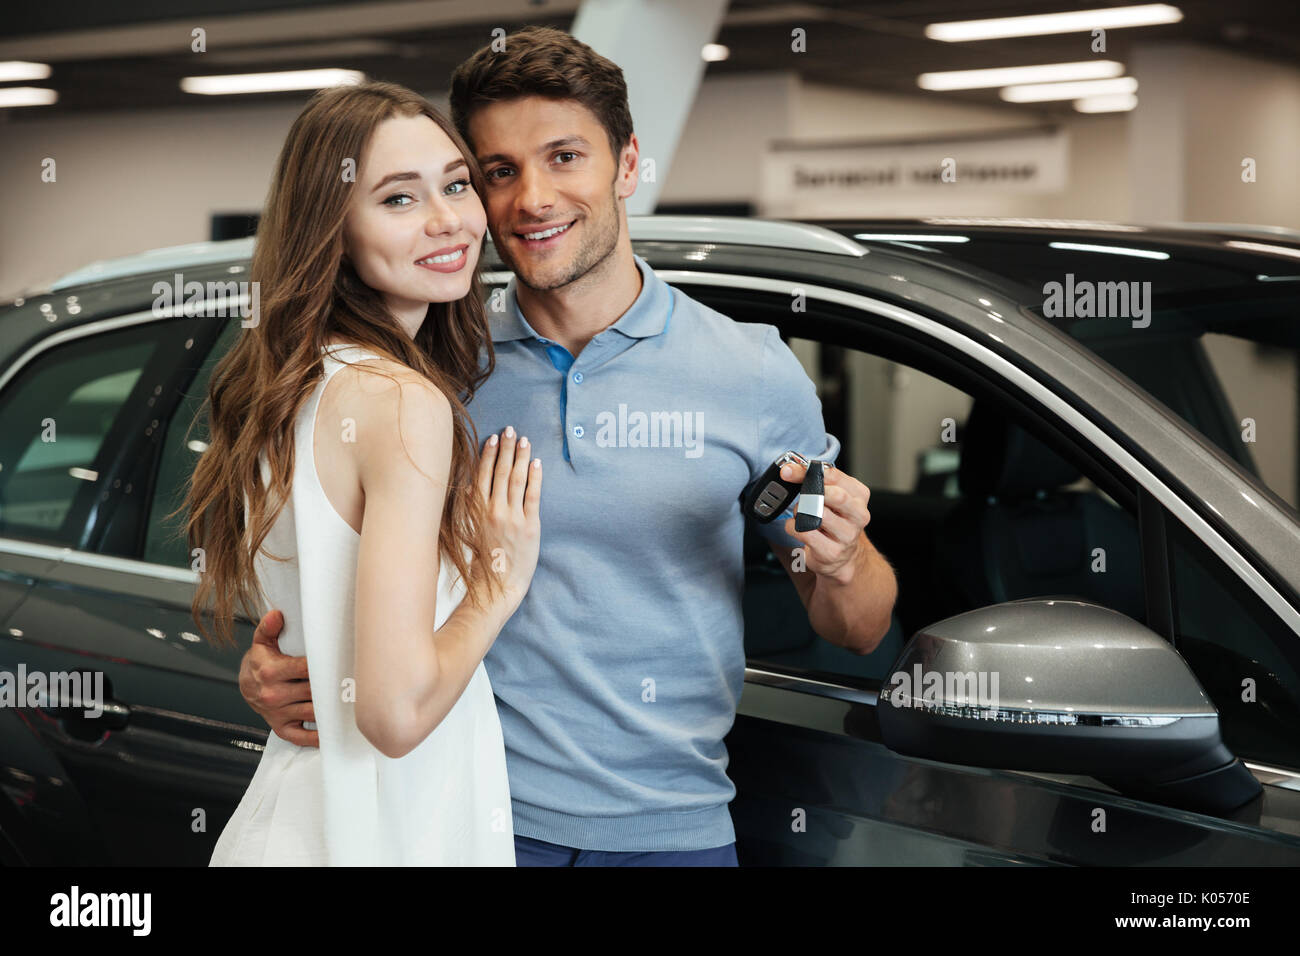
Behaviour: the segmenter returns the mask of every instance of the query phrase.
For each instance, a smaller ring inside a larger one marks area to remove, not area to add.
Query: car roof
[[[787,248],[838,255],[861,256],[867,253],[862,246],[837,232],[820,226],[796,222],[734,217],[679,216],[628,216],[630,236],[633,240],[692,241]],[[136,275],[249,259],[253,252],[255,237],[203,242],[160,248],[126,256],[97,261],[59,277],[49,287],[49,292],[58,292],[91,283]]]
[[[660,270],[735,271],[750,266],[774,274],[830,279],[878,294],[914,301],[914,296],[897,288],[904,276],[913,291],[925,289],[983,307],[995,299],[1012,308],[1004,318],[1019,325],[1043,321],[1045,283],[1072,276],[1101,282],[1149,280],[1155,309],[1283,299],[1293,302],[1300,275],[1300,231],[1270,226],[1214,225],[1215,232],[1180,224],[1149,225],[1075,220],[945,217],[799,222],[737,217],[656,215],[628,217],[629,231],[638,251]],[[254,237],[167,247],[93,263],[62,276],[45,290],[27,294],[12,305],[40,308],[47,319],[56,314],[63,328],[127,309],[148,307],[155,282],[171,284],[176,274],[203,282],[247,279]],[[484,272],[494,281],[510,277],[489,239],[483,253]],[[0,354],[9,351],[16,330],[0,316]]]
[[[1095,253],[1107,251],[1167,261],[1159,270],[1149,270],[1156,295],[1215,286],[1248,287],[1262,280],[1300,280],[1300,231],[1279,226],[1205,223],[1143,224],[1101,221],[996,217],[936,217],[884,219],[839,219],[802,222],[744,217],[655,215],[627,217],[632,241],[768,248],[832,257],[840,261],[864,261],[873,252],[912,261],[977,271],[977,279],[1000,278],[1030,309],[1040,300],[1043,279],[1059,279],[1065,272],[1132,273],[1140,264],[1108,256],[1099,260]],[[254,237],[171,246],[95,262],[63,275],[46,288],[26,296],[60,293],[132,276],[166,276],[169,272],[246,262],[253,256]],[[489,237],[484,254],[485,266],[499,263]]]
[[[874,250],[886,248],[925,254],[932,261],[950,260],[989,271],[1041,291],[1043,279],[1061,280],[1066,272],[1090,272],[1089,278],[1134,278],[1126,273],[1143,271],[1157,293],[1205,289],[1212,286],[1251,285],[1257,282],[1300,280],[1300,231],[1280,226],[1229,224],[1137,224],[1067,220],[957,217],[935,217],[923,219],[866,220],[821,220],[818,224]],[[1141,268],[1142,260],[1160,265]]]
[[[1240,303],[1267,310],[1293,309],[1300,278],[1300,233],[1276,227],[1231,227],[1215,233],[1184,227],[1064,220],[949,217],[801,222],[734,217],[660,215],[627,217],[635,250],[668,279],[719,272],[820,282],[917,308],[948,324],[1008,323],[1042,340],[1044,322],[1076,339],[1110,336],[1110,323],[1100,322],[1081,330],[1072,318],[1044,318],[1045,283],[1071,276],[1100,282],[1147,281],[1158,323],[1163,309],[1178,323],[1184,311],[1197,309],[1244,316]],[[248,279],[254,238],[180,245],[95,263],[61,277],[52,288],[0,308],[0,360],[44,334],[47,324],[65,328],[152,306],[158,282],[172,287],[177,275],[205,284]],[[511,277],[489,240],[483,252],[483,278],[494,285]],[[1284,345],[1300,347],[1300,323],[1274,323]]]
[[[1300,248],[1300,230],[1278,225],[1230,223],[1142,223],[1092,220],[1011,217],[934,216],[913,218],[821,218],[808,221],[848,236],[858,232],[901,230],[948,234],[966,232],[987,236],[1016,236],[1061,234],[1135,235],[1154,241],[1171,240],[1213,245],[1233,237],[1248,241],[1274,241],[1290,248]]]

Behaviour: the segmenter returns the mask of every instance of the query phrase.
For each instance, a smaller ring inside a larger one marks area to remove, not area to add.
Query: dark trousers
[[[719,847],[688,851],[664,851],[628,852],[584,850],[559,845],[515,834],[516,866],[656,866],[675,867],[679,866],[730,867],[738,866],[734,843]]]

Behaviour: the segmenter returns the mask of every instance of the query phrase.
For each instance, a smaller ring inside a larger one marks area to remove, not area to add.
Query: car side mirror
[[[1095,604],[1067,598],[1032,598],[989,606],[947,618],[920,630],[907,642],[882,685],[877,712],[883,743],[899,754],[979,767],[1090,775],[1128,796],[1186,809],[1223,814],[1260,794],[1260,783],[1222,742],[1217,711],[1178,652],[1164,639],[1127,616]]]

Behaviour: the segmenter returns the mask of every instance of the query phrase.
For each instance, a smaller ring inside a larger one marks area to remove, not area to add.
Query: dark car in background
[[[814,635],[789,579],[757,535],[746,536],[746,687],[727,743],[741,865],[967,864],[1300,864],[1300,518],[1285,456],[1296,455],[1295,369],[1300,339],[1300,236],[1277,229],[955,219],[807,224],[656,215],[629,220],[634,249],[670,284],[734,319],[775,324],[818,385],[828,429],[843,442],[838,465],[871,486],[869,537],[895,567],[901,588],[891,631],[877,651],[860,657]],[[173,512],[205,441],[197,416],[214,363],[242,330],[239,316],[186,315],[177,303],[159,308],[155,284],[247,281],[251,239],[182,247],[95,265],[0,308],[0,670],[99,675],[105,711],[88,718],[77,700],[51,693],[41,706],[0,707],[0,862],[7,864],[203,864],[253,772],[268,732],[237,692],[238,653],[213,650],[198,634],[188,611],[196,573]],[[901,709],[895,673],[963,658],[1002,675],[1000,703],[976,716],[961,698]],[[1243,369],[1279,385],[1281,398],[1247,409],[1224,389]],[[1101,315],[1078,307],[1087,282],[1124,311]],[[488,286],[510,278],[487,247]]]

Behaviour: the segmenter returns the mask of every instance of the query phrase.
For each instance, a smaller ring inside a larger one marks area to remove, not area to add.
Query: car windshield
[[[1024,300],[1029,308],[1115,367],[1172,410],[1294,510],[1300,508],[1300,420],[1300,235],[1203,235],[1195,242],[1163,232],[1157,238],[1141,230],[1066,236],[1045,231],[987,234],[952,226],[930,226],[928,238],[918,228],[834,227],[868,245],[885,242],[901,253],[952,259],[996,274],[1026,288]]]

